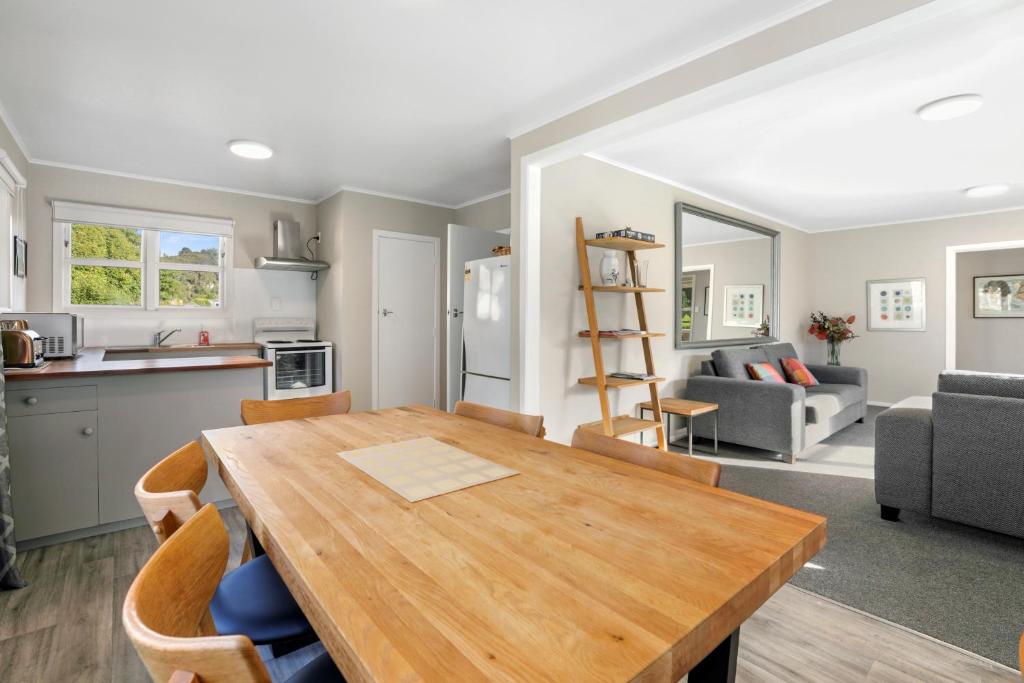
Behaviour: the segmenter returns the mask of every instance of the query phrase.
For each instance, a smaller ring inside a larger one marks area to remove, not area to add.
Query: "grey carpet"
[[[898,523],[883,522],[879,517],[871,480],[725,465],[721,484],[724,488],[820,514],[828,519],[828,544],[812,561],[822,569],[804,567],[792,581],[795,585],[1013,667],[1018,667],[1017,647],[1024,624],[1024,540],[905,512]],[[829,442],[870,445],[871,423],[853,426],[832,437]]]

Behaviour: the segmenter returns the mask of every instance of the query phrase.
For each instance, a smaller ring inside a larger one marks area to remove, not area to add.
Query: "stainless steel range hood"
[[[274,220],[274,242],[273,257],[257,257],[255,261],[255,269],[266,269],[309,272],[321,271],[331,266],[326,262],[304,258],[302,254],[302,243],[297,222],[284,220]]]

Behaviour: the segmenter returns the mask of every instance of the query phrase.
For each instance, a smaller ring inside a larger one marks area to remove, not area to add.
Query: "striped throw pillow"
[[[768,362],[763,362],[759,363],[749,363],[745,365],[747,371],[752,380],[771,382],[774,383],[785,383],[785,381],[772,364]]]
[[[781,363],[789,383],[797,384],[806,387],[810,387],[818,385],[819,383],[814,376],[802,362],[797,358],[782,358]]]

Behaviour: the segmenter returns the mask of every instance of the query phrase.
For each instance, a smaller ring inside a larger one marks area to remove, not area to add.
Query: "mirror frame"
[[[779,341],[780,292],[781,233],[776,230],[751,223],[678,201],[674,206],[675,211],[674,272],[674,297],[673,336],[676,349],[689,349],[716,348],[734,346],[755,346],[761,344],[773,343]],[[765,337],[755,337],[737,338],[721,340],[683,341],[679,322],[682,310],[681,291],[684,264],[682,260],[682,226],[684,213],[723,223],[736,227],[752,231],[771,238],[770,284],[773,295],[770,308],[769,335]]]

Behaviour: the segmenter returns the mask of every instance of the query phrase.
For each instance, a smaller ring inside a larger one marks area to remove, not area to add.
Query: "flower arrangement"
[[[828,348],[828,365],[840,366],[840,344],[858,337],[850,327],[856,320],[855,314],[845,318],[828,316],[824,312],[820,311],[810,315],[811,324],[807,331],[819,339],[827,342]]]
[[[751,332],[752,336],[759,337],[770,337],[770,318],[766,315],[760,325]]]

